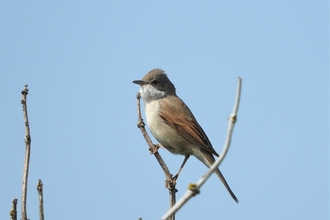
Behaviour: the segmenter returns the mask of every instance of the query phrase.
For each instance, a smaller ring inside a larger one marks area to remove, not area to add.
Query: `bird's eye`
[[[156,85],[160,82],[157,80],[153,80],[150,82],[154,85]]]

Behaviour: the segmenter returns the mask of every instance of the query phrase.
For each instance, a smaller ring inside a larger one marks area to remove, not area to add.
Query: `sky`
[[[27,200],[27,215],[29,219],[38,219],[38,194],[35,186],[40,178],[44,185],[44,203],[45,219],[58,219],[160,219],[169,207],[168,191],[164,187],[165,177],[157,161],[149,154],[148,147],[137,125],[136,94],[140,88],[131,81],[140,79],[153,68],[162,68],[176,87],[177,93],[190,108],[208,136],[217,152],[221,152],[226,135],[228,118],[234,106],[238,77],[242,78],[242,96],[231,147],[220,169],[240,202],[236,205],[215,174],[204,184],[199,195],[194,197],[177,213],[177,219],[329,219],[329,1],[302,1],[294,0],[262,1],[106,1],[15,1],[1,0],[0,6],[0,219],[9,219],[12,198],[18,198],[18,217],[21,217],[21,196],[23,164],[25,151],[23,114],[20,102],[23,85],[28,83],[29,93],[27,101],[32,141]],[[182,171],[177,183],[178,199],[184,194],[189,183],[195,183],[208,169],[192,156]],[[160,153],[173,174],[177,171],[184,157],[161,149]]]

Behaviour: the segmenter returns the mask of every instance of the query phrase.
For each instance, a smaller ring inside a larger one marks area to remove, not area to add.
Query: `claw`
[[[158,150],[160,147],[160,145],[158,144],[154,145],[152,146],[154,147],[149,148],[150,154],[154,154],[159,151]]]
[[[173,179],[169,179],[165,180],[165,187],[169,189],[173,188],[174,187],[175,189],[176,181],[177,176],[176,178],[174,177],[171,178]],[[177,190],[176,191],[177,193]]]

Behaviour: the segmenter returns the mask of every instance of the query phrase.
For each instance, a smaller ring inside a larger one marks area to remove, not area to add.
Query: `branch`
[[[153,144],[145,128],[145,122],[144,124],[141,114],[140,99],[141,97],[139,92],[136,97],[137,99],[138,122],[137,124],[138,128],[140,128],[141,132],[147,143],[149,147],[149,151],[155,156],[161,167],[166,177],[166,189],[167,187],[169,191],[170,201],[170,207],[174,207],[173,206],[176,202],[176,194],[177,190],[175,187],[176,184],[174,180],[173,182],[172,175],[167,166],[158,151],[159,148],[162,147],[160,144],[156,145]],[[176,219],[174,213],[171,217],[172,220]]]
[[[12,209],[10,211],[10,220],[17,220],[17,198],[14,198],[12,202]]]
[[[44,220],[44,216],[43,201],[43,184],[40,178],[39,180],[36,187],[38,192],[39,198],[39,216],[40,220]]]
[[[160,219],[164,220],[168,219],[174,213],[175,213],[192,197],[196,195],[200,192],[200,188],[211,175],[217,168],[221,163],[225,157],[228,151],[231,141],[233,129],[235,124],[237,120],[237,115],[240,99],[241,91],[242,79],[238,77],[238,85],[235,105],[233,111],[230,116],[229,119],[228,130],[226,139],[224,147],[220,155],[215,162],[210,168],[201,178],[196,184],[189,184],[188,189],[181,199],[173,206],[168,210],[168,212]]]
[[[22,98],[21,103],[23,108],[23,112],[25,128],[25,132],[26,134],[24,139],[26,147],[26,151],[25,158],[23,174],[22,193],[22,220],[27,220],[26,206],[27,192],[28,171],[29,169],[30,152],[31,140],[30,131],[28,118],[27,109],[27,105],[26,100],[28,93],[29,89],[27,88],[28,86],[26,83],[21,93],[22,94]]]

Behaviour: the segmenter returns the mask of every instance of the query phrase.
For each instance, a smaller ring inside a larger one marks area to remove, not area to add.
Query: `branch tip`
[[[29,90],[28,87],[28,85],[26,84],[23,85],[24,87],[21,93],[23,94],[21,95],[27,95]]]

